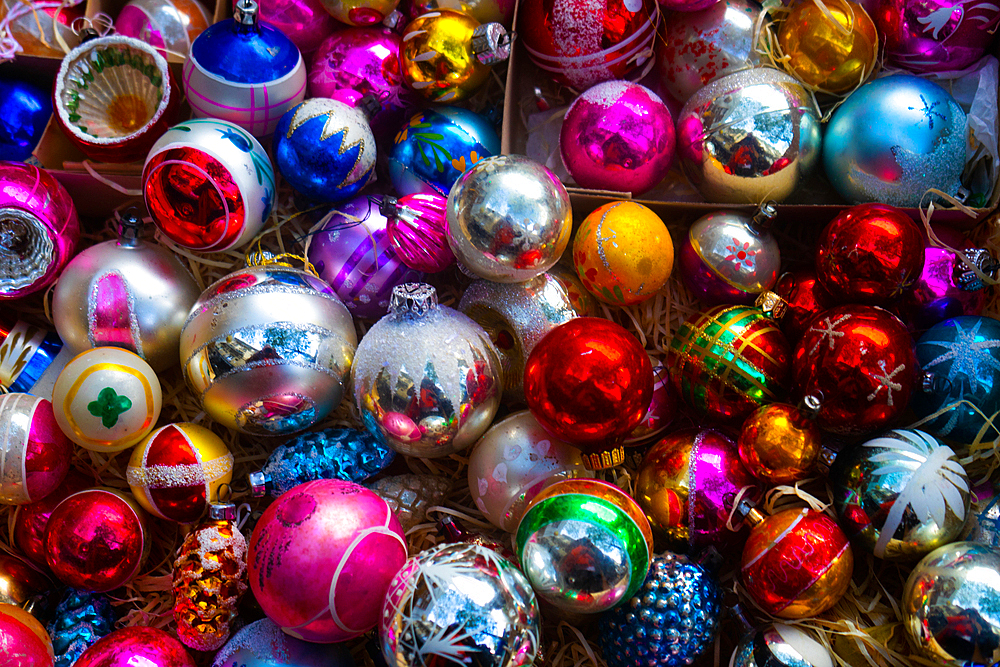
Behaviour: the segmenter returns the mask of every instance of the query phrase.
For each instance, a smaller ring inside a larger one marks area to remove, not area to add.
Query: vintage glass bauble
[[[211,20],[199,0],[129,0],[119,12],[114,21],[115,31],[119,34],[136,38],[149,44],[160,51],[163,56],[186,57],[190,50],[193,40],[210,25]]]
[[[217,652],[212,667],[231,667],[234,663],[242,667],[352,667],[354,663],[346,644],[317,644],[296,639],[283,632],[280,627],[266,617],[248,624],[234,634],[226,645]]]
[[[736,647],[729,667],[836,667],[829,651],[818,641],[806,631],[799,627],[778,623],[767,623],[746,634]]]
[[[281,31],[298,47],[304,58],[309,59],[328,36],[343,27],[326,9],[321,0],[270,0],[260,7],[260,19]]]
[[[0,503],[11,505],[23,505],[39,501],[55,491],[62,485],[69,471],[73,450],[71,442],[61,431],[53,412],[52,403],[46,399],[23,393],[0,394],[0,477],[4,481],[0,485]]]
[[[19,8],[18,0],[1,0],[0,5],[0,15],[9,22],[10,35],[19,46],[15,51],[27,56],[41,56],[54,59],[62,59],[65,55],[65,51],[60,45],[59,39],[63,40],[70,49],[80,44],[81,38],[72,28],[72,22],[85,16],[86,8],[83,3],[71,6],[36,6],[32,8]]]
[[[91,488],[94,484],[93,479],[84,475],[75,469],[71,468],[61,484],[52,492],[41,500],[17,507],[10,522],[11,545],[15,547],[37,566],[47,567],[44,538],[44,531],[51,513],[62,500],[76,492]]]
[[[800,269],[782,274],[772,290],[786,303],[784,315],[780,318],[780,326],[790,345],[794,348],[815,317],[823,311],[835,305],[834,299],[826,292],[812,269]]]
[[[772,403],[760,407],[748,417],[742,426],[738,440],[739,456],[744,465],[758,478],[771,485],[788,484],[804,479],[814,471],[814,465],[819,458],[822,445],[822,438],[820,429],[805,411],[791,405],[779,403]]]
[[[377,25],[386,19],[395,10],[400,0],[321,0],[322,4],[331,15],[340,22],[349,26],[366,26]]]
[[[916,73],[960,71],[976,63],[984,54],[1000,21],[1000,8],[990,3],[978,3],[971,5],[955,0],[879,0],[872,16],[884,40],[886,60],[890,63]]]
[[[164,630],[150,627],[132,626],[116,630],[102,638],[86,650],[74,664],[78,667],[133,667],[140,664],[144,667],[195,667],[196,663],[182,643],[173,636]]]
[[[5,76],[0,79],[0,117],[4,118],[7,126],[0,130],[0,152],[7,161],[22,162],[29,158],[41,139],[52,113],[52,101],[49,93],[32,83]]]
[[[16,659],[19,666],[28,667],[52,667],[54,663],[54,654],[52,641],[44,626],[32,615],[14,604],[0,603],[0,652],[11,659]]]
[[[428,193],[416,193],[396,198],[385,196],[381,199],[380,212],[387,218],[386,231],[397,256],[406,265],[418,271],[433,273],[444,271],[456,262],[448,242],[447,233],[447,198],[440,195]]]
[[[669,377],[669,371],[662,360],[650,355],[653,377],[653,392],[649,407],[643,419],[637,427],[631,431],[623,443],[625,447],[639,447],[653,443],[665,434],[666,429],[671,425],[678,414],[679,402],[674,388]]]

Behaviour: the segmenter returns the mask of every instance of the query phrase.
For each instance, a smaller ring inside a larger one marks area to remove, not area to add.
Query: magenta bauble
[[[196,663],[181,643],[167,632],[155,628],[135,626],[116,630],[102,638],[88,648],[74,663],[75,667],[195,667]]]
[[[1000,21],[1000,6],[989,2],[967,3],[963,0],[880,0],[872,16],[880,36],[884,41],[887,62],[914,72],[935,72],[961,70],[975,63],[983,56]]]
[[[265,0],[260,3],[260,18],[281,31],[297,46],[304,57],[311,56],[328,35],[343,27],[325,8],[319,0]]]

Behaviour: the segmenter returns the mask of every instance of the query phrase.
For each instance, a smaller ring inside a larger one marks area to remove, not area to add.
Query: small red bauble
[[[36,565],[46,566],[46,556],[44,534],[47,523],[52,512],[59,503],[70,495],[93,486],[92,481],[81,473],[71,469],[62,483],[57,489],[40,501],[19,506],[15,512],[11,532],[13,543]]]
[[[524,374],[525,397],[531,414],[550,434],[579,448],[589,469],[607,468],[624,461],[624,452],[620,443],[643,419],[651,401],[653,390],[653,373],[649,357],[635,337],[620,325],[604,319],[583,317],[571,320],[553,329],[536,344],[526,362]]]
[[[123,628],[112,632],[99,640],[82,653],[74,664],[77,667],[195,667],[196,663],[181,643],[165,631],[149,627],[137,627]]]
[[[899,296],[920,277],[924,260],[924,243],[922,231],[911,218],[899,209],[884,204],[868,203],[845,209],[824,228],[817,243],[816,260],[817,275],[822,285],[837,302],[885,305]]]
[[[845,305],[826,310],[814,319],[798,344],[793,359],[793,375],[796,399],[813,396],[819,399],[820,407],[816,421],[822,429],[845,435],[861,435],[886,427],[905,411],[919,372],[913,342],[905,326],[896,316],[880,308],[861,305]]]
[[[790,345],[794,346],[799,341],[814,317],[836,304],[817,279],[815,273],[809,270],[799,270],[783,274],[779,279],[773,291],[785,301],[787,305],[785,312],[780,321],[780,326]]]

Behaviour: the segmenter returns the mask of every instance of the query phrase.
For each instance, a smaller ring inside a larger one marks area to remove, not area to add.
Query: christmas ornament
[[[966,114],[946,90],[934,82],[907,74],[896,74],[870,81],[853,92],[834,112],[827,124],[823,145],[823,164],[828,178],[841,197],[852,203],[875,202],[902,207],[919,207],[925,191],[932,187],[954,196],[961,185],[960,178],[965,162]]]
[[[650,356],[653,378],[653,392],[650,405],[643,419],[637,427],[631,431],[623,443],[625,447],[636,447],[651,444],[661,437],[677,415],[678,407],[678,400],[669,377],[668,369],[663,362]]]
[[[51,513],[60,502],[68,496],[93,486],[93,480],[71,468],[61,484],[43,499],[16,508],[10,526],[11,543],[31,561],[36,565],[46,567],[46,560],[44,538],[45,528]]]
[[[165,631],[150,627],[132,626],[116,630],[101,639],[85,651],[75,663],[74,667],[133,667],[138,664],[144,667],[195,667],[195,662],[179,641]]]
[[[541,491],[529,504],[516,532],[516,550],[524,572],[538,596],[561,610],[578,613],[598,613],[608,610],[636,594],[645,580],[652,557],[653,538],[648,522],[635,502],[616,486],[597,480],[570,479],[558,482]]]
[[[915,222],[900,209],[880,204],[862,204],[844,210],[826,225],[820,234],[816,248],[816,274],[825,290],[838,302],[885,305],[911,287],[922,272],[924,257],[924,243],[921,231]]]
[[[777,280],[781,264],[780,250],[777,241],[769,230],[777,214],[776,202],[768,201],[761,205],[752,217],[733,211],[720,211],[706,214],[691,225],[679,251],[678,257],[684,283],[695,298],[707,304],[724,303],[750,305],[765,291],[773,288]]]
[[[660,17],[656,0],[646,0],[625,3],[615,0],[586,3],[579,0],[557,0],[551,3],[540,0],[527,0],[519,5],[518,35],[535,65],[554,81],[582,91],[600,82],[616,79],[625,79],[641,68],[651,52]]]
[[[180,356],[186,380],[208,414],[219,424],[249,435],[287,435],[307,429],[322,420],[339,405],[358,341],[350,313],[324,281],[302,270],[272,264],[237,270],[208,286],[194,306],[181,332]]]
[[[156,142],[147,156],[142,173],[142,187],[146,205],[154,222],[163,234],[182,247],[204,252],[223,251],[247,244],[262,229],[271,213],[275,191],[274,169],[264,149],[256,139],[235,124],[217,119],[194,119],[174,126]]]
[[[306,88],[306,67],[300,52],[293,42],[274,26],[259,20],[259,5],[253,0],[239,0],[235,3],[234,18],[221,21],[212,25],[194,40],[183,71],[185,93],[195,117],[221,119],[235,124],[256,137],[265,137],[273,133],[281,116],[304,99]]]
[[[23,162],[29,158],[40,140],[53,111],[51,97],[47,92],[29,82],[6,78],[0,79],[0,118],[4,119],[0,127],[0,154],[4,155],[4,159],[15,162]]]
[[[75,251],[79,239],[80,227],[75,207],[66,189],[46,171],[27,164],[0,161],[0,300],[19,298],[40,290],[54,282]]]
[[[853,541],[883,560],[912,561],[941,546],[955,540],[963,528],[970,504],[970,486],[968,477],[953,450],[923,431],[899,429],[839,452],[830,470],[829,478],[834,490],[834,505],[845,531]]]
[[[51,637],[55,656],[55,667],[73,667],[84,651],[100,639],[113,631],[116,618],[109,596],[99,593],[82,592],[67,588],[56,608],[53,620],[48,623],[47,630]]]
[[[572,212],[568,193],[557,177],[550,170],[527,157],[518,155],[503,155],[482,159],[462,175],[448,194],[448,225],[449,243],[458,261],[479,277],[496,282],[523,282],[549,269],[558,261],[569,242],[572,223]]]
[[[243,626],[216,655],[212,667],[231,667],[235,664],[241,667],[351,667],[355,664],[345,644],[314,644],[295,639],[286,634],[270,619],[265,618]]]
[[[309,58],[329,35],[343,27],[325,8],[320,0],[271,0],[259,7],[260,19],[274,27],[290,39],[298,48],[305,58]]]
[[[270,505],[258,522],[251,537],[247,562],[251,589],[264,612],[288,634],[296,638],[319,643],[332,643],[355,638],[375,627],[379,619],[380,607],[393,576],[406,561],[406,543],[399,523],[385,502],[373,492],[353,483],[340,480],[317,480],[297,486]]]
[[[741,542],[745,535],[726,528],[736,495],[747,486],[749,497],[754,498],[759,491],[756,482],[740,462],[735,444],[722,433],[695,428],[687,428],[673,432],[655,444],[645,455],[635,477],[634,496],[654,530],[666,538],[670,550],[695,554],[711,544],[723,551]]]
[[[576,183],[583,188],[629,192],[636,197],[656,186],[668,172],[673,161],[675,142],[674,122],[668,108],[658,96],[646,87],[625,81],[608,81],[593,86],[574,99],[567,110],[560,133],[559,146],[563,163]]]
[[[81,38],[71,27],[74,21],[85,16],[86,3],[82,2],[72,6],[65,6],[61,3],[54,6],[25,6],[16,0],[0,0],[0,19],[9,21],[10,36],[18,46],[13,50],[27,56],[39,56],[61,60],[67,53],[60,45],[61,38],[70,50],[79,44]]]
[[[138,572],[149,546],[144,513],[132,499],[123,493],[103,488],[94,488],[76,493],[63,500],[52,512],[45,529],[45,542],[47,563],[52,572],[66,585],[83,591],[108,592],[130,581]]]
[[[761,58],[754,48],[756,40],[754,28],[761,10],[759,5],[749,0],[721,0],[699,10],[670,13],[665,16],[662,40],[658,40],[655,46],[657,80],[664,90],[682,105],[701,88],[719,77],[735,71],[756,66]]]
[[[424,274],[410,268],[400,260],[387,230],[388,218],[380,212],[380,199],[374,196],[358,195],[332,208],[313,228],[306,242],[306,256],[321,278],[328,283],[354,316],[375,320],[386,314],[392,290],[397,285],[421,280]]]
[[[500,139],[491,122],[483,116],[460,107],[444,106],[420,111],[411,117],[395,137],[388,163],[390,178],[394,189],[401,195],[418,194],[437,194],[447,198],[453,185],[463,174],[480,160],[500,153]]]
[[[571,445],[551,437],[528,411],[522,410],[497,421],[476,444],[469,457],[468,472],[468,485],[475,505],[491,523],[509,533],[514,533],[529,502],[543,489],[561,480],[587,476],[580,453]]]
[[[56,77],[53,95],[55,115],[59,125],[72,142],[91,159],[106,162],[131,162],[141,159],[162,134],[176,121],[179,115],[180,92],[163,56],[151,46],[137,39],[118,35],[110,35],[86,41],[65,55]]]
[[[209,506],[208,521],[202,523],[186,536],[174,562],[173,578],[174,614],[179,639],[187,646],[198,651],[214,651],[222,647],[229,637],[231,626],[237,615],[237,605],[246,589],[246,564],[247,542],[236,524],[236,506],[229,503],[214,503]]]
[[[738,453],[743,465],[759,479],[770,485],[790,484],[804,479],[812,473],[821,453],[822,441],[821,431],[807,412],[789,404],[773,403],[760,407],[748,417],[742,426],[738,440]]]
[[[23,393],[0,394],[0,461],[3,465],[0,469],[0,503],[11,505],[22,505],[38,501],[57,490],[68,473],[73,452],[71,443],[59,428],[50,401]]]
[[[516,3],[509,0],[412,0],[404,5],[408,5],[410,18],[415,18],[423,14],[441,9],[451,9],[464,12],[481,23],[500,22],[507,30],[511,27],[514,15]]]
[[[511,48],[511,37],[500,23],[482,24],[468,14],[450,9],[438,9],[413,19],[403,30],[400,63],[404,81],[424,100],[429,102],[452,103],[468,98],[482,86],[490,76],[491,66],[508,59]]]
[[[687,101],[677,118],[677,146],[679,161],[686,176],[708,202],[756,204],[766,200],[784,201],[812,170],[818,160],[821,146],[820,118],[813,95],[794,78],[775,69],[759,67],[727,75],[708,84]]]
[[[1000,431],[991,423],[986,422],[1000,412],[1000,322],[990,317],[956,317],[935,325],[917,341],[916,358],[923,372],[921,388],[913,396],[911,406],[918,417],[923,418],[947,408],[945,412],[934,419],[921,425],[922,430],[961,444],[971,444],[983,430],[980,441],[987,442],[1000,437]]]
[[[399,199],[383,195],[379,211],[387,219],[386,230],[396,254],[403,263],[416,270],[431,273],[443,271],[454,264],[455,259],[447,240],[447,199],[438,194],[418,193],[403,196]]]
[[[844,305],[825,310],[813,320],[796,347],[792,361],[794,389],[793,403],[811,395],[820,403],[816,422],[822,429],[843,435],[860,435],[873,432],[890,424],[903,414],[914,388],[918,371],[913,343],[902,323],[888,311],[865,305]]]
[[[568,296],[573,307],[579,316],[591,317],[596,315],[598,311],[597,301],[584,287],[574,267],[558,263],[547,271],[548,275],[560,283]]]
[[[210,25],[211,21],[204,8],[198,0],[130,0],[120,11],[114,21],[115,31],[119,34],[138,39],[154,47],[165,57],[171,55],[185,57],[189,54],[193,40]]]
[[[1000,627],[994,612],[1000,602],[1000,553],[994,548],[969,542],[957,542],[939,548],[926,555],[909,574],[900,603],[904,628],[910,644],[921,656],[939,664],[956,665],[991,665],[1000,660],[1000,649],[996,640]]]
[[[249,477],[252,494],[257,497],[269,494],[276,498],[302,483],[319,479],[337,479],[359,483],[379,473],[393,461],[395,452],[381,444],[374,436],[364,431],[348,428],[330,428],[317,432],[302,433],[274,449],[260,471],[251,473]]]
[[[352,26],[367,26],[382,23],[395,9],[398,4],[399,0],[321,0],[323,6],[337,21]]]
[[[761,405],[781,400],[786,393],[791,360],[788,345],[782,333],[764,312],[755,307],[719,305],[701,312],[681,325],[670,342],[666,360],[674,386],[683,401],[701,417],[739,423]]]
[[[850,544],[836,522],[824,513],[808,508],[788,508],[767,518],[747,503],[741,501],[739,508],[752,527],[744,548],[740,573],[744,588],[757,605],[767,613],[782,618],[803,618],[817,615],[830,608],[843,596],[850,584],[854,560]]]
[[[54,655],[52,642],[45,629],[35,617],[18,607],[10,604],[0,603],[0,650],[7,659],[20,667],[52,667],[54,663]]]
[[[67,437],[80,446],[93,451],[112,453],[132,447],[148,435],[158,419],[162,404],[161,386],[152,368],[143,360],[132,352],[116,347],[99,347],[80,353],[69,362],[59,375],[55,383],[52,402],[56,423]]]
[[[783,16],[777,29],[777,42],[784,57],[782,65],[790,74],[810,87],[826,93],[846,94],[859,85],[878,68],[879,40],[874,23],[859,3],[848,0],[835,0],[825,3],[825,11],[810,0],[798,0],[790,5],[788,13]]]
[[[791,346],[795,346],[809,327],[812,321],[816,316],[834,305],[833,297],[827,293],[813,271],[809,270],[796,270],[781,275],[774,287],[774,292],[786,303],[785,314],[781,317],[780,326]]]
[[[545,272],[522,283],[498,283],[486,280],[478,280],[467,286],[457,308],[480,324],[486,331],[496,347],[503,372],[505,401],[509,403],[524,402],[523,377],[526,360],[535,346],[548,332],[582,314],[576,310],[562,283]]]
[[[885,44],[885,55],[890,63],[914,72],[945,72],[961,70],[973,65],[983,56],[1000,21],[1000,8],[988,3],[967,4],[947,0],[929,3],[911,0],[879,0],[873,17]]]
[[[42,385],[51,387],[60,365],[56,360],[63,351],[63,343],[55,332],[44,330],[18,319],[12,312],[0,313],[0,393],[31,393],[43,397],[47,397]],[[66,358],[67,353],[63,353],[61,357]]]
[[[663,667],[678,667],[691,664],[711,645],[718,630],[722,593],[716,579],[701,566],[682,555],[666,552],[653,557],[646,580],[641,588],[621,605],[602,615],[599,620],[600,643],[610,667],[644,667],[652,662]]]
[[[410,456],[438,458],[469,447],[486,431],[499,407],[503,381],[497,353],[485,330],[465,315],[437,303],[437,292],[432,286],[420,283],[408,283],[394,287],[388,314],[370,328],[358,346],[353,372],[354,394],[358,410],[368,431],[397,452]]]
[[[767,623],[745,635],[736,648],[731,663],[731,667],[836,667],[828,650],[808,633],[801,628],[780,623]]]
[[[126,213],[121,219],[118,239],[97,244],[83,250],[67,264],[53,293],[53,320],[59,336],[71,351],[80,352],[94,347],[113,346],[129,350],[144,359],[154,370],[163,371],[177,365],[179,338],[182,325],[201,290],[189,271],[176,255],[161,246],[140,240],[142,220],[134,213]]]
[[[17,606],[34,611],[38,609],[34,603],[42,599],[47,593],[55,588],[53,581],[40,570],[26,560],[12,554],[5,553],[0,555],[0,603]]]
[[[967,527],[963,532],[963,539],[969,541],[1000,548],[1000,497],[992,483],[987,482],[972,489],[971,494],[970,518]]]
[[[408,532],[415,526],[425,521],[427,510],[431,507],[443,504],[452,486],[449,480],[440,476],[432,475],[404,474],[380,478],[366,486],[386,502],[400,523],[404,532]]]
[[[624,459],[624,450],[621,443],[642,420],[650,404],[652,393],[652,369],[649,358],[636,338],[619,324],[599,318],[576,318],[555,328],[538,341],[528,357],[524,373],[524,394],[531,414],[549,434],[580,449],[587,469],[598,470],[621,464]]]

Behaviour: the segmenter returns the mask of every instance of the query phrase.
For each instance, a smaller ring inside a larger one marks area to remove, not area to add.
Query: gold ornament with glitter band
[[[143,508],[157,517],[182,523],[191,523],[200,519],[210,504],[218,500],[220,487],[232,480],[234,457],[220,438],[207,428],[191,423],[177,423],[162,427],[152,432],[133,452],[126,470],[126,478],[136,499]]]

